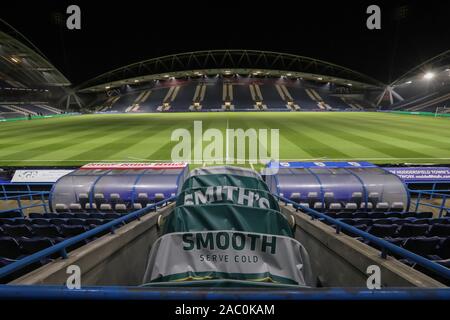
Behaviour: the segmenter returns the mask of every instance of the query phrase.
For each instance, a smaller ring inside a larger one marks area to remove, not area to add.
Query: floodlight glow
[[[413,81],[408,81],[404,84],[411,84],[412,82]]]
[[[352,84],[350,83],[346,84],[349,86],[352,86]]]
[[[11,61],[13,61],[15,63],[19,63],[20,61],[20,60],[14,57],[11,57]]]
[[[428,72],[424,74],[423,78],[427,80],[428,80],[432,79],[435,75],[435,74],[431,72]]]
[[[110,86],[106,86],[105,89],[110,89]]]
[[[136,83],[140,81],[137,79],[134,80],[135,84]]]
[[[323,80],[323,78],[321,77],[316,78],[319,80]]]
[[[290,76],[289,77],[293,75],[291,73],[287,73],[286,76]]]

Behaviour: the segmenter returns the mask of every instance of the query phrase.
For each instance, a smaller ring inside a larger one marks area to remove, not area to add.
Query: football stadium
[[[423,59],[388,84],[353,69],[313,57],[266,50],[231,49],[186,51],[149,58],[123,66],[77,83],[70,81],[33,43],[12,26],[2,20],[0,34],[0,299],[186,299],[299,299],[450,299],[450,50]]]

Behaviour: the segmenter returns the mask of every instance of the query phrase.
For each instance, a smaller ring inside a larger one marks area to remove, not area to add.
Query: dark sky
[[[115,68],[131,63],[165,54],[206,49],[257,49],[293,53],[333,62],[366,74],[385,82],[392,80],[419,63],[450,48],[450,2],[430,0],[424,1],[317,1],[313,0],[273,1],[228,0],[190,1],[145,0],[109,1],[98,0],[82,1],[48,0],[22,1],[2,1],[0,5],[0,17],[20,31],[30,40],[75,84]],[[71,31],[54,22],[58,13],[66,19],[66,7],[71,4],[79,4],[82,12],[82,30]],[[367,30],[366,25],[366,9],[371,3],[381,6],[382,30]]]

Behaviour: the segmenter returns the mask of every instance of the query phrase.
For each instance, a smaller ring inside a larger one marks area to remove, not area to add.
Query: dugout
[[[50,196],[50,206],[53,211],[59,212],[67,210],[73,211],[80,210],[95,210],[106,211],[110,210],[121,211],[137,210],[147,205],[175,195],[179,185],[183,183],[188,173],[188,167],[158,168],[121,168],[116,167],[90,168],[82,168],[62,177],[54,184]]]
[[[392,209],[398,211],[407,210],[410,200],[409,193],[403,181],[397,176],[381,168],[374,166],[368,167],[342,166],[338,167],[327,166],[303,167],[280,167],[276,174],[266,176],[266,181],[271,192],[311,208],[319,209],[328,208],[345,209],[345,208],[374,210],[378,209],[383,210]]]

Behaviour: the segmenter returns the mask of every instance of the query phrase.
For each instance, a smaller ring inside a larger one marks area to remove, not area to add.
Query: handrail
[[[108,230],[114,233],[114,229],[123,222],[129,221],[131,219],[138,218],[144,214],[146,214],[153,209],[168,202],[176,200],[176,195],[158,202],[114,220],[78,235],[63,241],[52,246],[10,264],[0,269],[0,278],[4,277],[28,265],[41,260],[53,254],[58,253],[65,259],[67,256],[66,248],[79,242],[87,239]]]
[[[381,257],[385,259],[388,252],[396,254],[412,261],[431,271],[435,272],[436,274],[450,280],[450,269],[447,268],[437,263],[431,261],[421,256],[400,247],[352,226],[330,217],[324,214],[300,205],[297,203],[286,198],[275,195],[277,197],[283,202],[291,204],[297,209],[300,209],[307,214],[317,218],[323,219],[333,225],[337,225],[336,233],[340,233],[341,229],[351,232],[381,247]]]
[[[24,214],[24,209],[28,209],[38,207],[43,207],[45,213],[48,213],[48,205],[45,200],[45,196],[49,195],[49,191],[34,191],[36,192],[31,192],[27,194],[21,194],[13,196],[4,195],[0,197],[0,201],[11,201],[16,200],[18,208],[10,209],[0,210],[0,217],[1,219],[1,214],[12,211],[17,210],[15,211],[20,211],[23,216]],[[33,203],[25,205],[21,205],[23,200],[32,201],[40,201],[40,203]],[[32,198],[36,196],[40,198]]]
[[[415,191],[409,190],[409,192],[413,192],[417,194],[417,198],[415,201],[415,211],[417,212],[419,208],[419,206],[424,206],[439,209],[439,218],[441,218],[444,211],[445,210],[446,212],[450,212],[450,208],[446,206],[446,201],[450,199],[450,195],[433,192],[423,191]],[[422,198],[423,198],[422,195],[430,196],[429,200],[433,199],[433,197],[437,196],[442,198],[441,204],[439,205],[434,204],[430,203],[425,203],[421,202]]]
[[[34,196],[38,196],[51,194],[50,193],[49,191],[35,191],[35,192],[23,194],[12,196],[0,197],[0,201],[7,200],[15,200],[17,197],[17,200],[25,200],[20,198],[24,197],[28,197],[27,198]],[[16,193],[15,191],[14,193]]]
[[[212,288],[190,287],[180,287],[175,290],[171,287],[154,287],[150,288],[125,286],[84,286],[79,289],[69,289],[65,286],[47,285],[32,286],[28,285],[0,285],[0,299],[25,299],[40,300],[44,299],[59,300],[63,299],[72,300],[197,300],[201,299],[214,300],[246,300],[250,301],[287,300],[306,300],[310,301],[331,300],[421,300],[450,300],[450,292],[449,288],[386,288],[375,290],[364,288],[331,288],[309,289],[272,288],[268,286],[255,288],[246,287],[238,289],[216,287]]]

